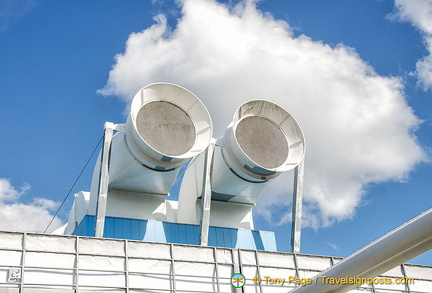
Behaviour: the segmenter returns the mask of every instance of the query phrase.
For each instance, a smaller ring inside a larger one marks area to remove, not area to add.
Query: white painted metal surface
[[[406,261],[431,249],[432,249],[432,209],[430,209],[363,248],[348,257],[338,264],[316,276],[317,281],[316,284],[302,287],[291,292],[294,293],[344,293],[355,287],[355,284],[327,284],[322,281],[327,278],[342,279],[346,277],[371,278],[375,277]]]
[[[262,100],[252,100],[242,105],[237,109],[232,122],[227,129],[225,135],[216,141],[211,171],[212,206],[210,220],[210,225],[228,227],[253,229],[253,223],[251,209],[256,202],[267,182],[279,175],[283,172],[294,168],[303,160],[305,151],[305,140],[301,129],[292,116],[285,110],[276,104]],[[204,156],[201,155],[191,163],[185,174],[180,191],[178,211],[178,221],[182,223],[198,224],[199,218],[197,199],[201,197],[204,165]]]
[[[205,158],[204,167],[205,165],[203,180],[203,187],[201,199],[200,218],[200,232],[199,236],[200,240],[200,245],[204,246],[208,246],[208,241],[210,221],[211,196],[211,179],[210,175],[211,169],[211,163],[213,158],[214,146],[214,140],[209,145],[205,153]]]
[[[301,234],[302,212],[303,188],[304,166],[304,158],[295,169],[294,176],[293,198],[292,209],[292,218],[291,241],[291,252],[296,253],[300,253],[301,239]]]
[[[249,250],[239,250],[222,248],[108,239],[12,232],[0,232],[0,292],[17,293],[36,293],[65,292],[69,293],[124,292],[237,292],[230,282],[231,276],[236,272],[242,273],[246,279],[246,284],[239,292],[269,293],[288,292],[298,286],[292,278],[311,278],[335,264],[341,262],[340,258],[321,256]],[[432,293],[432,266],[405,265],[394,267],[381,275],[393,279],[412,278],[413,282],[407,286],[403,284],[381,285],[364,285],[349,292],[366,293]],[[275,283],[276,278],[285,280],[283,284]],[[260,277],[260,283],[256,283],[256,276]]]
[[[70,235],[73,233],[78,225],[84,217],[85,215],[89,213],[88,208],[89,206],[90,192],[85,192],[81,191],[74,195],[74,202],[70,211],[69,216],[68,223],[64,226],[64,230],[60,229],[61,234]]]
[[[272,102],[261,100],[252,100],[240,106],[235,113],[232,124],[227,129],[223,137],[219,139],[216,144],[215,156],[212,174],[212,183],[213,199],[227,201],[251,204],[255,204],[266,182],[276,177],[285,171],[295,168],[303,159],[305,151],[305,140],[301,128],[292,116],[285,110]]]
[[[133,99],[129,116],[125,125],[106,123],[105,137],[109,139],[104,145],[104,149],[97,160],[92,179],[89,198],[85,202],[85,214],[80,211],[75,211],[65,229],[66,233],[72,233],[74,228],[86,214],[97,216],[95,234],[102,237],[103,229],[103,220],[108,216],[165,221],[176,221],[176,213],[165,199],[175,180],[180,167],[191,158],[198,155],[206,149],[212,136],[212,123],[208,111],[199,99],[191,92],[177,85],[166,83],[155,83],[142,88]],[[118,131],[111,139],[113,130]]]
[[[109,171],[109,162],[111,149],[111,145],[113,134],[114,128],[114,124],[107,122],[104,128],[104,140],[102,149],[101,154],[102,159],[101,162],[101,167],[99,177],[99,186],[97,203],[96,218],[95,231],[94,236],[99,237],[103,237],[104,230],[104,226],[106,214],[107,199],[108,193]]]
[[[109,188],[139,192],[167,195],[175,179],[179,167],[192,157],[196,156],[206,149],[212,136],[212,124],[210,116],[207,110],[200,100],[191,92],[179,86],[166,83],[158,83],[146,86],[137,93],[132,102],[130,113],[126,125],[126,133],[117,133],[113,138],[111,154]]]

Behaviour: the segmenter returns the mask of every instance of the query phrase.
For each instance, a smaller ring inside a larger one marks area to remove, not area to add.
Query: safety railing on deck
[[[126,240],[13,232],[0,232],[0,292],[81,292],[229,292],[288,292],[297,286],[305,285],[314,276],[341,260],[334,257],[274,252],[160,243],[155,243]],[[365,284],[349,292],[363,292],[386,293],[398,292],[427,293],[432,292],[432,267],[403,264],[391,270],[370,284]],[[231,277],[239,272],[246,278],[233,286]],[[390,284],[379,280],[393,280]]]

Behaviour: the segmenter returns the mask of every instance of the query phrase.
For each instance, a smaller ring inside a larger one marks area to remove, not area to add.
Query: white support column
[[[296,167],[294,171],[294,183],[293,192],[292,215],[292,221],[291,242],[291,252],[296,253],[300,253],[301,228],[302,212],[303,185],[304,169],[304,158]]]
[[[114,128],[115,128],[114,124],[110,122],[106,122],[104,128],[104,141],[102,149],[101,162],[101,167],[99,181],[99,187],[97,203],[96,219],[95,228],[95,237],[103,237],[105,219],[106,215],[107,196],[108,192],[109,172],[109,163],[110,151]]]
[[[205,153],[204,171],[203,178],[203,184],[201,200],[200,230],[200,245],[204,246],[208,246],[209,223],[210,219],[211,195],[211,172],[215,142],[212,140],[208,146]]]

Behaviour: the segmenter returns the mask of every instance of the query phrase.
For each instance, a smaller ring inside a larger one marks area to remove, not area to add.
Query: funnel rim
[[[277,103],[264,99],[252,99],[239,106],[235,112],[232,124],[232,131],[235,143],[240,150],[242,151],[244,156],[259,167],[274,172],[283,172],[292,169],[294,164],[288,162],[294,157],[295,165],[298,165],[303,159],[305,154],[306,144],[304,134],[299,124],[296,120],[290,113]],[[288,145],[288,152],[284,161],[279,166],[270,168],[264,166],[253,159],[246,152],[239,142],[236,135],[238,126],[245,118],[252,117],[260,117],[269,121],[281,131]],[[279,123],[271,116],[263,114],[262,109],[265,104],[274,106],[278,111],[286,116],[286,117],[283,121]],[[294,125],[296,131],[299,136],[300,140],[293,143],[287,133],[287,129],[289,125]],[[250,110],[259,102],[261,105],[261,109],[257,114],[250,111],[244,113],[240,113],[244,107],[250,105]],[[301,155],[293,155],[291,148],[294,145],[300,141],[302,145],[302,151]],[[290,119],[290,123],[285,127],[280,126],[288,119]]]
[[[197,155],[206,149],[212,137],[213,127],[212,121],[209,112],[201,100],[193,93],[187,89],[174,83],[162,82],[156,82],[145,86],[136,93],[132,101],[129,117],[134,131],[150,150],[160,155],[164,158],[179,159],[186,159]],[[152,146],[139,132],[137,126],[137,122],[138,114],[144,106],[154,102],[166,102],[180,109],[190,120],[194,129],[194,142],[187,151],[180,154],[168,154]],[[178,91],[176,96],[174,91]]]

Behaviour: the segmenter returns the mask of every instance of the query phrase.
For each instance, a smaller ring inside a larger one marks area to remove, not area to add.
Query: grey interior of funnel
[[[249,116],[240,121],[237,126],[235,135],[240,146],[247,156],[262,167],[269,168],[276,168],[282,165],[288,157],[288,144],[284,134],[283,133],[280,128],[271,121],[263,117],[255,116]]]
[[[155,101],[144,105],[139,111],[136,120],[136,124],[138,132],[145,141],[152,147],[158,151],[166,155],[175,156],[181,155],[189,151],[195,143],[196,135],[195,127],[192,120],[186,112],[172,103],[161,101]]]

